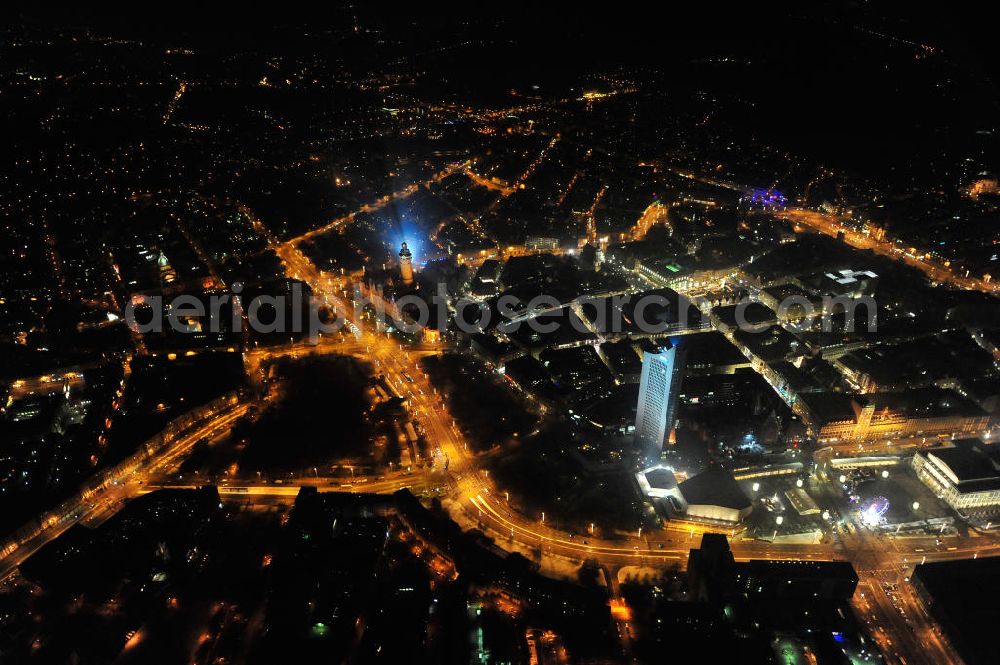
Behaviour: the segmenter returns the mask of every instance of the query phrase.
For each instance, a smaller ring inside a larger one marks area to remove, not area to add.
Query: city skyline
[[[258,664],[297,662],[531,665],[690,663],[972,665],[997,662],[990,631],[1000,588],[1000,107],[989,23],[975,6],[894,7],[829,1],[758,7],[397,6],[339,1],[305,10],[210,7],[17,7],[0,26],[0,89],[8,144],[0,174],[0,663]]]

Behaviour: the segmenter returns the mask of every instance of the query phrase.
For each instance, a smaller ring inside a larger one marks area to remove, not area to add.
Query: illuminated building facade
[[[952,508],[959,511],[992,508],[1000,505],[1000,457],[995,450],[978,439],[957,441],[946,447],[918,451],[912,459],[911,463],[919,479],[941,497]]]
[[[795,406],[820,444],[918,436],[925,437],[941,435],[976,435],[991,427],[991,418],[981,408],[953,392],[933,387],[924,389],[850,396],[841,394],[799,393]]]
[[[659,457],[667,427],[672,428],[680,378],[681,363],[676,346],[670,345],[664,348],[644,350],[635,425],[635,440],[650,457]]]
[[[403,284],[408,285],[412,284],[413,280],[412,254],[408,248],[407,243],[403,241],[399,254],[400,272]]]

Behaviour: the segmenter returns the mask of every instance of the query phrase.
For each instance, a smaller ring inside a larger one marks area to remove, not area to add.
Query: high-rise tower
[[[408,285],[412,284],[413,280],[412,254],[408,248],[407,243],[403,241],[399,254],[400,272],[403,284]]]
[[[681,380],[682,359],[676,346],[670,345],[663,348],[644,350],[635,425],[635,440],[642,448],[644,454],[651,458],[658,458],[662,448],[665,433],[674,426],[676,400]]]

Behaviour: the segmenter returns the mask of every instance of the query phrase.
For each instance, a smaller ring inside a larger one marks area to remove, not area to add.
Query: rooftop
[[[995,628],[1000,622],[1000,609],[994,600],[1000,596],[1000,557],[983,557],[983,558],[925,563],[915,567],[912,577],[915,584],[931,603],[931,612],[939,618],[949,638],[963,659],[970,664],[995,662],[996,652]]]
[[[956,441],[952,446],[929,451],[925,454],[930,458],[934,458],[960,490],[980,490],[992,487],[1000,487],[1000,457],[994,448],[977,439]]]
[[[689,504],[700,505],[715,505],[736,510],[742,510],[751,506],[751,502],[731,473],[727,470],[717,467],[712,467],[680,483],[679,488],[685,499]]]

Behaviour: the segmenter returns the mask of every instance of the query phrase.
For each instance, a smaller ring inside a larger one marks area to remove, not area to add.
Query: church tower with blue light
[[[400,274],[404,285],[409,285],[413,283],[412,254],[408,248],[407,243],[403,241],[399,254]]]

